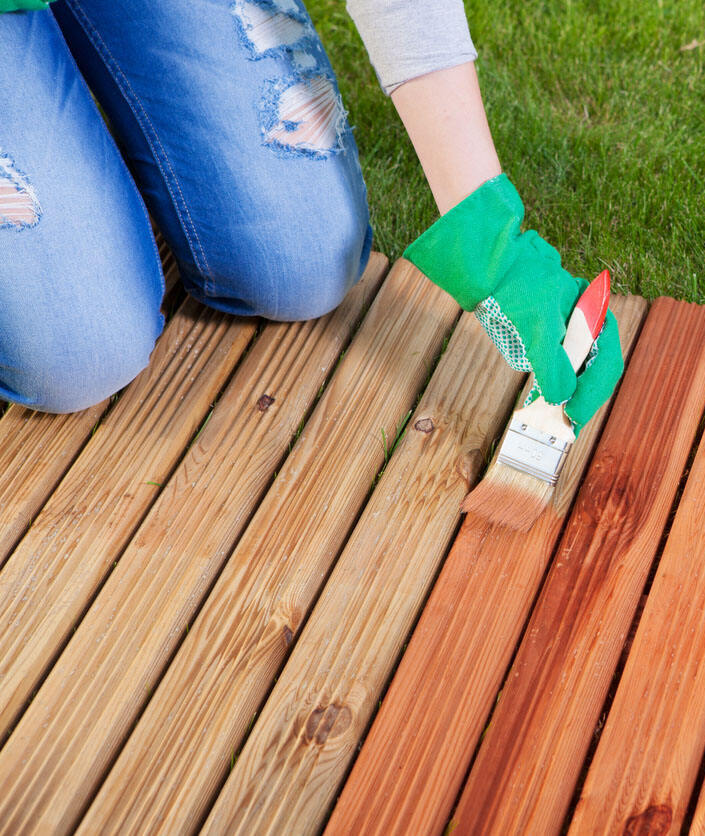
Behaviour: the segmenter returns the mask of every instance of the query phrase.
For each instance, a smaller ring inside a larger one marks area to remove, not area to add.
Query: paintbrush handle
[[[585,317],[580,310],[576,307],[569,321],[564,339],[562,345],[568,356],[574,371],[577,372],[582,365],[586,358],[594,341],[594,339],[588,327]]]
[[[567,326],[566,333],[562,345],[570,360],[573,369],[577,372],[587,356],[604,323],[609,302],[610,290],[610,275],[608,270],[603,270],[590,284],[577,302]]]
[[[604,323],[609,302],[610,284],[609,272],[605,270],[593,280],[577,302],[567,326],[566,333],[562,346],[566,352],[575,372],[581,367]],[[531,426],[571,443],[576,439],[571,423],[560,404],[549,404],[540,396],[530,404],[515,412],[514,417]]]

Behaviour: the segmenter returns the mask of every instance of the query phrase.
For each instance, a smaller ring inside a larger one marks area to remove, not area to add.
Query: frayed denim
[[[58,0],[49,12],[27,12],[0,16],[0,98],[4,104],[0,127],[0,397],[43,411],[69,412],[94,404],[125,385],[145,366],[164,323],[159,307],[165,286],[145,204],[173,249],[186,290],[206,305],[231,313],[287,321],[317,317],[335,308],[364,271],[372,244],[366,193],[356,147],[330,64],[303,5],[293,0],[125,0]],[[106,112],[121,154],[92,101],[86,81]]]

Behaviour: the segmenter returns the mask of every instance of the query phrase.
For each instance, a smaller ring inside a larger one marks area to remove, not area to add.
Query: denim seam
[[[152,152],[170,196],[182,229],[188,242],[191,253],[197,266],[206,273],[207,279],[212,281],[212,273],[188,209],[180,184],[158,135],[146,111],[121,67],[88,18],[79,0],[67,0],[67,6],[74,14],[79,24],[101,57],[107,69],[134,115]],[[178,191],[179,201],[173,191],[173,185]],[[200,258],[196,251],[192,236],[200,253]]]

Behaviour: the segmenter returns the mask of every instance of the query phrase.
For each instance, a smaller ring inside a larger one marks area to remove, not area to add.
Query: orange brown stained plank
[[[568,459],[555,504],[550,505],[527,535],[467,517],[454,543],[371,728],[329,820],[325,835],[440,833],[449,816],[476,745],[563,524],[565,516],[607,412],[605,406],[581,434]],[[627,355],[644,316],[646,304],[640,297],[612,297],[612,307],[619,320],[621,343]]]
[[[653,304],[609,419],[513,665],[453,817],[456,833],[559,833],[602,706],[664,526],[705,404],[705,308],[661,297]]]
[[[587,832],[632,833],[679,833],[695,784],[705,745],[705,525],[703,510],[705,502],[705,444],[702,440],[690,473],[613,702],[568,831],[573,836]],[[703,832],[701,824],[690,832]]]

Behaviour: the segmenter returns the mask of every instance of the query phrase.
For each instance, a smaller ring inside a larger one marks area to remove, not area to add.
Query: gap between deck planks
[[[440,833],[446,824],[472,754],[560,532],[608,410],[606,405],[583,431],[568,460],[557,496],[527,536],[483,525],[468,515],[448,556],[397,671],[328,823],[326,834],[379,834]],[[647,305],[642,298],[613,296],[611,306],[618,318],[623,349],[628,353],[637,335]]]

